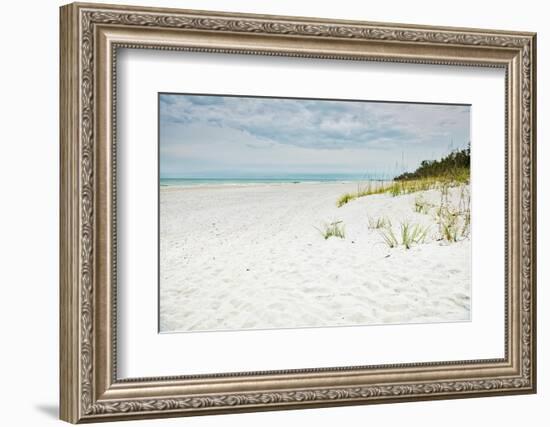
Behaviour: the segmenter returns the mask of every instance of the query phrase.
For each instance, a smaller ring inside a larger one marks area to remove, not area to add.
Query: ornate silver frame
[[[70,4],[61,8],[60,134],[61,138],[60,349],[61,418],[72,423],[158,417],[451,398],[536,392],[535,286],[536,276],[535,89],[536,35],[532,33],[344,21],[91,4]],[[116,379],[116,218],[115,153],[116,53],[118,47],[162,49],[340,59],[501,67],[506,70],[506,231],[506,294],[505,355],[503,359],[396,365],[350,367],[168,378]]]

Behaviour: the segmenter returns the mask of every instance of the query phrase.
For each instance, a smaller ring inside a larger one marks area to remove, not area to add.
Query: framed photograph
[[[536,231],[535,132],[536,36],[532,33],[88,4],[72,4],[61,7],[61,213],[60,354],[61,418],[72,423],[527,393],[536,392]]]

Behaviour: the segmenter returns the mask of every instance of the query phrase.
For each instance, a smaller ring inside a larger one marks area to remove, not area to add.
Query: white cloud
[[[219,171],[232,171],[241,173],[263,171],[273,173],[312,170],[319,172],[351,172],[388,170],[404,157],[408,168],[414,168],[421,160],[440,157],[449,151],[451,142],[455,148],[465,146],[469,140],[469,110],[468,106],[284,99],[182,95],[161,95],[161,174],[212,173]]]

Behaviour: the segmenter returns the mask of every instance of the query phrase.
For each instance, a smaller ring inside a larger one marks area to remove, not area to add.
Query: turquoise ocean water
[[[181,186],[197,186],[220,185],[242,185],[255,184],[306,183],[339,182],[362,181],[384,181],[392,178],[378,174],[346,175],[297,175],[277,177],[257,177],[235,178],[160,178],[160,187]]]

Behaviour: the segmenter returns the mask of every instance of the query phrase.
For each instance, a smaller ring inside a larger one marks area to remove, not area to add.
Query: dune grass
[[[421,194],[415,198],[414,204],[414,208],[415,212],[424,214],[428,214],[430,209],[433,206],[425,200],[424,199]]]
[[[470,143],[466,148],[459,150],[455,150],[438,160],[424,160],[414,172],[407,172],[395,177],[389,182],[382,182],[374,184],[370,183],[363,187],[359,187],[357,192],[353,193],[347,193],[339,198],[337,202],[338,208],[357,198],[374,194],[389,193],[393,196],[395,196],[433,189],[447,189],[462,184],[469,183],[470,177]]]
[[[464,219],[463,224],[461,230],[461,236],[465,238],[470,236],[471,224],[470,226],[471,219],[470,214],[470,210],[468,209],[464,216]]]
[[[470,233],[471,217],[471,212],[470,191],[469,187],[465,186],[461,188],[461,192],[459,202],[459,210],[462,214],[463,218],[463,222],[461,232],[462,237],[469,237]]]
[[[418,178],[418,179],[397,180],[386,182],[375,182],[359,185],[357,191],[343,194],[337,201],[337,206],[341,207],[350,202],[358,198],[376,194],[381,194],[388,193],[395,197],[406,194],[435,189],[445,192],[450,188],[469,183],[469,169],[465,168],[456,168],[449,172],[438,176]]]
[[[459,234],[458,220],[458,216],[454,213],[450,212],[448,209],[440,213],[440,227],[441,235],[443,239],[449,242],[457,242]]]
[[[456,242],[463,238],[469,237],[470,233],[470,218],[471,214],[470,201],[470,193],[469,186],[464,185],[460,189],[460,194],[458,204],[453,204],[449,199],[448,191],[442,191],[441,195],[440,204],[435,214],[435,218],[439,228],[440,240],[444,240],[450,243]]]
[[[387,192],[391,184],[392,183],[380,182],[370,182],[363,184],[359,184],[356,192],[343,194],[337,201],[337,206],[340,207],[358,198],[376,194],[381,194]]]
[[[358,197],[357,194],[353,193],[345,193],[339,198],[337,202],[337,206],[340,207],[344,205],[357,198]]]
[[[388,189],[389,193],[394,196],[398,196],[404,194],[409,194],[434,189],[445,191],[449,188],[469,183],[469,169],[457,169],[447,174],[438,176],[415,179],[393,181],[391,185]]]
[[[408,222],[400,223],[401,239],[402,245],[407,249],[411,248],[413,244],[424,243],[426,239],[429,227],[424,227],[417,224],[412,225]]]
[[[398,240],[393,231],[391,227],[387,227],[387,228],[382,229],[379,231],[382,238],[385,244],[390,248],[396,248],[399,244]]]
[[[387,191],[387,187],[388,183],[386,182],[375,181],[373,182],[369,182],[365,184],[358,185],[357,197],[362,197],[377,194],[381,194]]]
[[[368,219],[368,228],[371,229],[379,229],[384,228],[391,227],[391,222],[389,218],[385,217],[380,217],[376,218],[369,216]]]
[[[408,222],[402,222],[400,225],[400,231],[399,235],[400,239],[396,236],[391,226],[390,227],[386,227],[380,230],[380,234],[385,244],[390,248],[395,248],[401,245],[408,249],[409,249],[415,244],[420,244],[425,242],[427,238],[429,230],[429,226],[422,226],[418,224],[411,224]]]
[[[323,224],[322,228],[315,227],[321,234],[325,240],[329,239],[331,237],[337,237],[343,239],[345,238],[345,226],[343,225],[343,221],[335,221]]]

